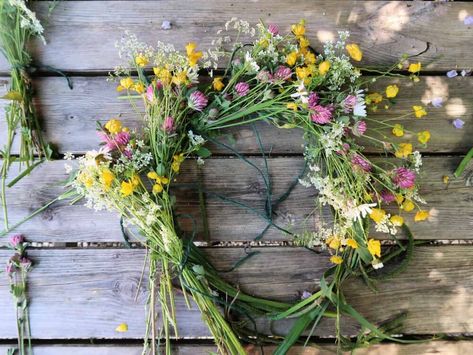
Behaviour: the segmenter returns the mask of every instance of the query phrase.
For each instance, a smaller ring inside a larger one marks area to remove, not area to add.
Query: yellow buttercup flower
[[[135,187],[139,185],[140,185],[141,181],[141,180],[137,174],[134,174],[131,179],[131,182],[133,185]]]
[[[330,261],[334,264],[340,265],[343,261],[342,257],[338,256],[339,255],[335,255],[330,257]]]
[[[417,212],[414,218],[414,221],[417,222],[427,220],[430,215],[429,211],[423,210],[421,210]]]
[[[101,181],[104,186],[104,189],[107,190],[110,188],[115,178],[114,174],[108,169],[104,169],[101,173]]]
[[[397,215],[393,215],[390,219],[391,223],[395,226],[399,227],[403,225],[404,223],[404,218],[401,216]]]
[[[145,87],[143,83],[141,82],[137,82],[137,83],[133,85],[132,89],[138,93],[141,94],[145,92]]]
[[[361,61],[363,53],[357,44],[347,44],[346,47],[346,49],[351,58],[356,61]]]
[[[316,58],[315,54],[311,52],[308,52],[304,54],[304,63],[307,64],[315,64],[316,60]]]
[[[172,170],[176,173],[179,173],[181,164],[185,159],[184,155],[181,152],[181,154],[173,156],[173,161],[171,165]]]
[[[83,182],[86,187],[86,188],[90,188],[93,185],[94,181],[92,177],[88,176],[83,180]]]
[[[303,36],[299,38],[299,46],[302,48],[306,48],[310,46],[310,42],[309,41],[306,37]]]
[[[123,196],[128,196],[132,194],[134,190],[134,184],[130,181],[124,181],[121,183],[121,187],[120,191]]]
[[[215,77],[213,80],[213,88],[217,91],[221,91],[225,86],[225,85],[222,81],[222,77]]]
[[[161,82],[163,85],[167,85],[171,83],[172,78],[172,74],[171,73],[168,69],[164,68],[155,67],[154,69],[153,67],[153,71],[156,76]]]
[[[400,143],[397,150],[396,149],[395,156],[398,158],[407,158],[411,153],[412,155],[412,148],[413,150],[412,144],[408,143]]]
[[[369,104],[374,103],[372,104],[377,104],[381,102],[383,99],[382,95],[376,92],[369,94],[366,97],[368,105]]]
[[[296,37],[300,37],[304,36],[305,32],[305,21],[301,20],[298,24],[291,25],[291,29],[293,33]]]
[[[290,52],[286,57],[286,63],[290,66],[294,66],[297,60],[297,52]]]
[[[416,73],[420,71],[421,70],[421,66],[422,66],[420,62],[416,63],[411,63],[408,68],[408,71],[412,73]]]
[[[410,200],[406,200],[402,203],[401,207],[404,211],[408,212],[412,211],[415,207],[414,203]]]
[[[386,89],[386,97],[389,98],[395,98],[397,95],[399,91],[399,89],[397,85],[388,85]]]
[[[141,54],[140,54],[135,58],[135,62],[138,66],[142,67],[146,66],[149,62],[149,60],[145,55]]]
[[[373,208],[372,211],[369,216],[370,216],[371,219],[377,223],[378,223],[382,222],[385,218],[386,217],[386,213],[383,209],[377,208]]]
[[[398,137],[402,137],[404,134],[404,129],[402,125],[400,124],[395,124],[392,130],[393,135],[394,135]]]
[[[311,72],[309,68],[307,67],[297,67],[296,70],[296,75],[298,79],[302,80],[310,76],[311,74]]]
[[[354,249],[357,249],[358,248],[358,244],[356,240],[352,238],[351,238],[347,240],[347,245]]]
[[[184,70],[174,74],[174,76],[172,76],[172,82],[176,85],[186,84],[187,82],[187,72],[188,71]]]
[[[334,235],[327,238],[326,243],[330,248],[336,250],[340,247],[341,243],[340,239],[338,236]]]
[[[431,136],[431,135],[429,131],[422,131],[417,134],[418,140],[421,144],[425,144],[430,140]]]
[[[368,242],[368,250],[372,256],[382,257],[381,256],[381,244],[379,240],[371,239]]]
[[[107,130],[109,132],[112,134],[116,134],[120,132],[122,129],[122,125],[120,120],[116,119],[110,119],[104,126]]]
[[[127,78],[122,78],[120,81],[120,85],[117,87],[117,91],[121,91],[125,89],[131,89],[134,84],[133,79],[130,77],[125,77]]]
[[[320,63],[318,68],[321,75],[324,75],[329,71],[330,67],[331,66],[329,61],[324,61]]]
[[[147,172],[147,177],[150,179],[156,180],[160,177],[159,176],[156,172],[152,171],[148,173]]]
[[[154,184],[152,190],[153,194],[157,194],[163,191],[163,188],[161,184]]]
[[[423,106],[419,106],[415,105],[413,106],[412,107],[416,118],[420,118],[428,114]]]
[[[285,106],[289,109],[292,109],[293,111],[297,111],[298,107],[296,103],[289,103]]]
[[[403,196],[400,194],[395,194],[395,199],[398,205],[401,205],[404,200],[404,196]]]

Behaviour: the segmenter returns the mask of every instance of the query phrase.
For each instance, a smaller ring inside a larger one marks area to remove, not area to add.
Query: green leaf
[[[463,158],[456,170],[455,169],[454,175],[456,178],[460,177],[463,172],[470,161],[473,157],[473,148],[471,148],[467,155]]]
[[[160,176],[164,176],[166,172],[165,166],[161,163],[159,163],[158,165],[157,163],[156,169],[156,173]]]
[[[201,276],[205,275],[205,270],[203,266],[201,265],[194,265],[193,264],[192,269],[197,275],[201,275]]]
[[[198,155],[202,158],[207,158],[211,156],[211,154],[210,150],[204,147],[200,147],[197,152],[197,156]]]
[[[15,101],[22,102],[23,100],[23,98],[20,92],[16,91],[9,91],[8,93],[1,97],[0,98],[3,99]]]

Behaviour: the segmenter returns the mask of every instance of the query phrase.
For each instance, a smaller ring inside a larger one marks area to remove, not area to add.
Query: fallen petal
[[[452,123],[453,125],[456,129],[462,129],[464,125],[465,122],[462,120],[458,118],[454,120],[453,121]]]

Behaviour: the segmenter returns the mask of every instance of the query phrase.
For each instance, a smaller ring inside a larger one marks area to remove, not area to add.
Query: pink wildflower
[[[332,111],[330,107],[325,107],[320,105],[316,105],[313,109],[314,112],[311,115],[311,120],[316,123],[321,125],[326,124],[331,121],[332,117]]]
[[[308,97],[308,107],[310,110],[314,110],[316,107],[319,99],[318,95],[314,92],[311,92]]]
[[[15,248],[24,242],[24,238],[23,235],[19,234],[15,234],[17,235],[13,235],[10,239],[10,242],[12,247]]]
[[[278,80],[287,80],[291,78],[292,74],[292,72],[290,68],[280,65],[276,70],[274,74],[274,78]]]
[[[162,128],[166,133],[170,133],[174,132],[175,128],[174,125],[174,121],[173,117],[169,116],[167,117],[166,117],[163,123]]]
[[[359,120],[361,121],[357,121],[352,128],[352,133],[356,136],[360,137],[361,136],[365,133],[367,129],[367,125],[365,121]]]
[[[249,84],[245,82],[240,82],[235,85],[235,90],[238,95],[242,97],[247,95],[249,91]]]
[[[208,102],[208,98],[201,92],[197,90],[198,91],[195,91],[190,95],[188,103],[191,108],[197,111],[201,111],[207,106]]]
[[[352,157],[351,161],[354,166],[359,167],[363,170],[363,171],[368,172],[371,170],[371,164],[358,154],[354,154]]]
[[[268,82],[272,80],[272,74],[265,70],[263,70],[259,72],[256,77],[259,81],[264,83]]]
[[[403,167],[401,167],[394,170],[394,174],[393,181],[395,184],[401,188],[405,189],[413,187],[415,182],[416,176],[415,172]]]
[[[337,154],[341,155],[345,155],[349,152],[350,148],[350,145],[347,143],[343,143],[342,148],[342,149],[336,151]]]
[[[146,91],[145,97],[146,95],[147,100],[151,102],[154,101],[155,97],[153,85],[149,85]]]
[[[390,192],[386,190],[382,190],[384,191],[381,191],[381,197],[382,201],[388,204],[394,201],[395,201],[395,195]]]
[[[344,108],[345,113],[349,113],[349,112],[353,111],[354,108],[357,102],[357,97],[353,95],[348,95],[343,102]]]
[[[279,29],[278,25],[274,24],[269,24],[268,27],[268,32],[270,32],[273,36],[274,34],[274,36],[279,34]]]

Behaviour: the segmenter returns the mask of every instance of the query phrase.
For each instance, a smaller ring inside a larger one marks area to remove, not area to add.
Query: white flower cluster
[[[191,143],[194,147],[203,145],[206,141],[202,136],[194,134],[195,133],[191,130],[189,130],[188,133],[188,137]]]
[[[331,126],[331,130],[325,133],[320,136],[320,145],[325,151],[326,156],[330,156],[332,153],[336,152],[342,148],[341,144],[342,140],[342,137],[344,133],[345,125],[341,122],[336,122]]]
[[[20,16],[20,27],[28,30],[32,33],[40,38],[45,45],[46,43],[45,39],[43,35],[44,29],[40,22],[37,18],[35,13],[30,10],[26,5],[25,0],[9,0],[10,6],[15,7],[19,10]]]
[[[155,49],[152,47],[143,42],[140,42],[135,34],[130,33],[129,31],[125,31],[120,40],[115,43],[115,46],[118,50],[118,54],[120,58],[124,58],[128,60],[134,61],[136,56],[140,54],[144,55],[149,58],[153,57]]]

